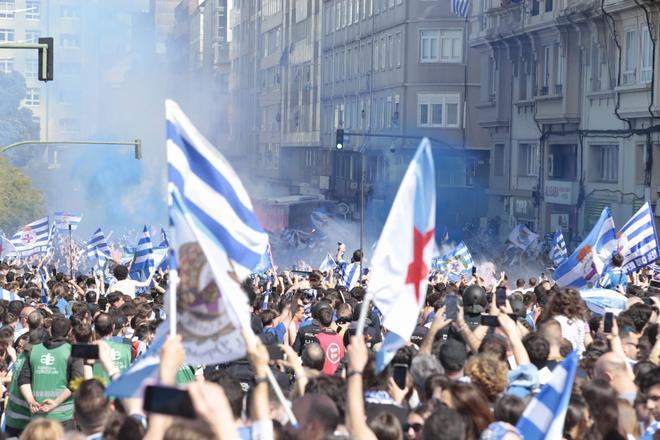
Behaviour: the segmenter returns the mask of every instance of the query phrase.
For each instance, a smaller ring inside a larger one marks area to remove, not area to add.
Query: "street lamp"
[[[38,144],[39,145],[65,144],[78,145],[110,145],[133,146],[134,148],[135,160],[142,160],[142,143],[141,139],[135,139],[134,141],[122,142],[98,141],[33,141],[35,140],[17,142],[4,147],[0,149],[0,153],[3,153],[14,148],[24,145]]]

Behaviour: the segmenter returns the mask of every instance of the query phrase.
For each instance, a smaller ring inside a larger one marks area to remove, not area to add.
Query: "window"
[[[395,128],[399,126],[400,114],[400,96],[395,94],[393,104],[392,125]]]
[[[642,48],[641,46],[642,54],[641,60],[640,79],[640,83],[650,83],[652,78],[653,68],[653,45],[649,33],[648,28],[644,28],[642,31]]]
[[[25,61],[25,68],[24,75],[26,79],[36,79],[38,75],[38,60],[34,59],[30,59]]]
[[[386,56],[387,58],[387,42],[386,37],[382,37],[381,40],[381,45],[380,47],[381,51],[380,60],[381,62],[380,66],[381,70],[385,70],[387,63]]]
[[[570,180],[575,181],[577,174],[577,144],[552,144],[549,149],[548,158],[548,176],[555,179]]]
[[[12,58],[0,58],[0,73],[9,73],[13,71],[14,69],[14,59]]]
[[[339,30],[341,27],[342,20],[341,19],[341,1],[340,1],[336,4],[335,15],[335,30]]]
[[[25,42],[30,43],[37,43],[40,36],[40,31],[38,30],[26,30]]]
[[[430,31],[420,31],[420,60],[422,63],[437,62],[439,61],[438,47],[439,45],[439,31]]]
[[[395,35],[395,47],[394,51],[395,57],[395,64],[396,68],[401,67],[401,34],[402,33],[398,32]]]
[[[521,143],[519,146],[519,176],[537,176],[538,174],[539,163],[538,158],[538,146],[534,144]]]
[[[80,39],[78,35],[72,34],[61,34],[60,37],[60,46],[63,48],[79,48],[80,46]]]
[[[564,55],[561,46],[557,43],[555,46],[556,61],[555,84],[555,94],[561,95],[563,91],[563,83],[565,60]]]
[[[440,33],[440,62],[449,62],[456,63],[462,61],[463,41],[463,30],[442,30]]]
[[[625,59],[623,79],[623,84],[631,84],[635,83],[636,79],[637,55],[637,31],[633,30],[625,32]]]
[[[374,53],[373,70],[375,71],[378,69],[379,65],[379,50],[380,52],[379,44],[379,40],[375,38],[374,43]]]
[[[15,41],[15,33],[13,29],[0,29],[0,42],[11,42]]]
[[[11,19],[15,18],[15,11],[16,9],[15,0],[0,0],[0,18]]]
[[[26,7],[25,18],[29,20],[40,20],[40,0],[26,0]]]
[[[60,16],[63,18],[71,19],[75,19],[80,18],[81,12],[80,7],[75,5],[62,5],[60,9]]]
[[[80,129],[80,124],[78,120],[73,118],[61,118],[59,121],[59,125],[61,130],[64,131],[68,131],[70,132],[75,131],[79,131]]]
[[[420,94],[418,97],[418,127],[434,127],[455,128],[459,127],[459,95],[455,94],[450,95]]]
[[[544,65],[543,67],[542,88],[540,93],[542,96],[548,94],[550,80],[551,52],[550,47],[547,45],[544,49],[544,54],[543,61]]]
[[[348,1],[346,0],[343,1],[343,5],[342,7],[343,9],[342,24],[343,22],[342,27],[348,26],[350,24],[348,21]]]
[[[269,17],[274,15],[281,11],[281,0],[262,0],[262,15],[265,17]]]
[[[532,5],[531,14],[532,16],[536,16],[539,15],[540,5],[540,0],[532,0]]]
[[[603,182],[617,182],[618,178],[618,145],[593,145],[592,149],[595,153],[595,157],[598,168],[596,174],[597,180]]]
[[[519,65],[519,100],[526,100],[528,92],[527,88],[528,86],[528,73],[527,69],[528,65],[521,57]]]
[[[551,12],[553,9],[553,0],[545,0],[545,12]]]
[[[35,88],[27,88],[26,93],[26,97],[24,102],[26,106],[37,106],[40,104],[40,100],[39,89]]]
[[[489,95],[489,101],[494,102],[497,91],[497,69],[496,60],[492,56],[489,60],[488,78],[489,84],[489,89],[488,87]]]
[[[394,36],[389,34],[388,39],[388,60],[387,67],[388,69],[392,69],[394,65]]]
[[[600,48],[597,42],[595,40],[592,44],[591,57],[591,91],[596,92],[601,90],[601,81],[602,65],[600,59]]]
[[[362,0],[353,0],[355,1],[354,6],[354,15],[353,13],[354,19],[354,23],[356,23],[359,21],[360,17],[360,4]]]
[[[505,144],[495,144],[494,153],[493,168],[493,172],[494,176],[499,177],[504,176],[504,163]]]
[[[307,17],[307,6],[308,0],[296,0],[295,7],[295,22],[298,23],[306,19]]]

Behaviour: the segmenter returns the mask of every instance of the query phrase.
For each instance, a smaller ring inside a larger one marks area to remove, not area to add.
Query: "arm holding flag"
[[[368,362],[368,352],[363,337],[351,337],[351,342],[347,349],[348,361],[349,369],[347,375],[347,398],[346,425],[357,440],[376,440],[376,437],[367,424],[364,406],[363,387],[363,374]]]

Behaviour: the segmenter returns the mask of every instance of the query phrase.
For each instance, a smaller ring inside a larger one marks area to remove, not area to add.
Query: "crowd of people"
[[[187,390],[189,407],[179,407],[177,416],[145,411],[143,399],[116,399],[106,394],[106,386],[120,375],[147,350],[168,311],[163,302],[169,275],[159,270],[146,282],[131,280],[127,266],[111,263],[112,279],[77,274],[74,279],[49,267],[47,262],[12,259],[0,262],[0,285],[5,299],[0,304],[0,378],[4,391],[2,422],[4,436],[25,439],[85,438],[90,439],[328,439],[429,440],[524,439],[516,425],[527,405],[553,377],[552,372],[574,351],[579,355],[579,364],[563,427],[563,439],[660,439],[660,291],[645,271],[629,277],[616,271],[619,256],[603,281],[627,296],[626,306],[612,321],[589,310],[577,289],[559,287],[546,277],[509,280],[504,272],[489,286],[478,273],[451,282],[444,274],[430,274],[425,301],[412,337],[381,373],[376,373],[376,356],[387,333],[379,309],[369,304],[363,335],[356,336],[360,312],[368,296],[369,275],[366,270],[353,288],[347,288],[342,255],[337,255],[337,268],[328,272],[271,270],[253,276],[242,284],[252,308],[251,332],[245,332],[246,358],[222,365],[187,365],[181,339],[170,335],[161,350],[158,383]],[[80,355],[76,350],[84,344],[97,347],[95,356]],[[285,396],[282,400],[268,379],[271,373]],[[363,263],[358,250],[351,257],[352,263]]]

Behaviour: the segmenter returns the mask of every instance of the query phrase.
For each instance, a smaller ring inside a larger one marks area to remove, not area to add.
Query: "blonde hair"
[[[63,438],[64,434],[64,430],[62,426],[59,422],[43,418],[33,419],[25,428],[18,439],[20,440],[59,440]]]
[[[506,364],[493,356],[488,354],[480,354],[469,359],[465,369],[465,374],[470,377],[472,383],[478,387],[486,395],[490,402],[494,402],[497,397],[506,389],[508,381],[508,368]]]

